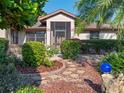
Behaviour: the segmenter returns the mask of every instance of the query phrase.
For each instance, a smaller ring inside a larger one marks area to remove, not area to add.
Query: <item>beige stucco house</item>
[[[54,12],[42,17],[42,16],[39,17],[37,23],[33,26],[29,28],[28,28],[24,31],[9,31],[8,29],[7,33],[5,30],[0,30],[0,37],[4,38],[8,38],[10,42],[10,44],[17,44],[21,45],[28,41],[32,40],[35,41],[39,41],[43,42],[47,45],[60,45],[61,42],[66,39],[70,39],[77,38],[82,40],[97,39],[95,38],[100,39],[115,39],[117,38],[116,31],[109,25],[105,24],[98,28],[96,24],[94,24],[88,25],[84,31],[78,35],[76,35],[75,30],[75,21],[76,17],[75,15],[68,12],[64,10],[59,10]]]

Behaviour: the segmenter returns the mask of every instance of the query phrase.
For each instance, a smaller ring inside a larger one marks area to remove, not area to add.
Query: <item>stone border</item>
[[[61,60],[56,60],[62,63],[63,65],[61,68],[54,71],[46,72],[42,73],[38,73],[28,74],[20,74],[25,77],[29,77],[34,79],[35,77],[35,81],[37,78],[37,80],[41,80],[45,79],[45,77],[49,76],[54,75],[62,71],[66,68],[66,63],[64,59],[59,59]]]

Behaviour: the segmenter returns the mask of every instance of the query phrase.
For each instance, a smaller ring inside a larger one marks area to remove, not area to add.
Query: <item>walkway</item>
[[[89,62],[84,62],[83,65],[79,64],[75,63],[77,62],[72,62],[66,61],[66,66],[65,70],[61,72],[56,74],[56,75],[47,76],[44,80],[42,80],[40,87],[42,87],[45,91],[45,93],[102,93],[101,90],[101,78],[99,74],[92,66],[93,65]]]

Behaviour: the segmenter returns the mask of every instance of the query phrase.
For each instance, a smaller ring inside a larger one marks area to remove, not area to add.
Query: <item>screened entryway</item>
[[[72,38],[71,37],[71,33],[70,28],[71,30],[70,26],[70,22],[51,22],[51,45],[59,46],[63,40],[68,39]]]

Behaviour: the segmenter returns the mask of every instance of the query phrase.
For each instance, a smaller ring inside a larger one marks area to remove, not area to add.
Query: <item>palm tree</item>
[[[112,25],[118,29],[118,32],[117,32],[119,44],[118,44],[120,49],[121,49],[121,45],[120,40],[124,39],[124,0],[80,0],[76,2],[76,7],[79,12],[80,18],[84,20],[85,22],[92,23],[94,22],[98,24],[98,26],[105,23],[108,23]]]
[[[80,0],[76,2],[76,6],[78,11],[79,11],[80,17],[88,22],[106,23],[122,24],[124,23],[124,0]]]

